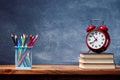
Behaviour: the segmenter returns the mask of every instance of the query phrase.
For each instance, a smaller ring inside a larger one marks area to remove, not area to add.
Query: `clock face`
[[[103,47],[106,41],[106,39],[105,34],[100,31],[95,30],[95,31],[90,32],[87,36],[87,43],[90,48],[95,49],[99,49]]]

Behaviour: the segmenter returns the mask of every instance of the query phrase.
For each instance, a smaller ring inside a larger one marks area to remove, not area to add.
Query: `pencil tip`
[[[12,35],[11,33],[11,37],[14,37],[13,33]]]

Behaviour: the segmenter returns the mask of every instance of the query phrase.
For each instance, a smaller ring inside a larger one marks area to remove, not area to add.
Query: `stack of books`
[[[115,69],[114,58],[113,54],[111,53],[80,53],[79,62],[79,66],[80,68],[84,68],[89,69],[89,68],[92,69]]]

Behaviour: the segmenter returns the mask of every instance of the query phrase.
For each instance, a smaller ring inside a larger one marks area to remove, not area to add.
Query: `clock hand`
[[[95,40],[96,42],[97,40],[97,36],[96,38],[93,34],[93,36]]]
[[[95,36],[93,34],[93,36],[95,40]]]
[[[92,43],[91,41],[90,44],[91,44],[95,42],[95,39]]]
[[[91,44],[97,41],[97,38],[94,38],[96,39],[92,42],[89,43]]]

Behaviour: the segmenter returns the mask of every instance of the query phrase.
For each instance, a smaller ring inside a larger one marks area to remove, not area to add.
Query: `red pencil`
[[[27,46],[31,46],[31,44],[33,40],[34,37],[31,33],[30,35],[30,39],[28,44],[27,45]]]
[[[36,35],[36,36],[32,41],[30,45],[31,46],[33,46],[37,39],[38,39],[38,35]]]

